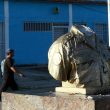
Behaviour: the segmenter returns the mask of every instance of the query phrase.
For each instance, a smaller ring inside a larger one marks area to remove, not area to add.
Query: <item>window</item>
[[[75,24],[78,25],[83,25],[87,26],[87,23],[85,22],[73,22],[74,26]]]
[[[67,33],[68,31],[68,25],[70,25],[66,22],[54,22],[52,26],[53,28],[52,27],[53,31],[52,30],[53,34],[53,41],[54,41],[61,36]]]
[[[96,23],[95,25],[95,29],[94,29],[96,33],[97,37],[98,37],[106,43],[107,43],[107,39],[108,33],[106,32],[108,32],[107,28],[107,24],[100,23]]]
[[[68,26],[69,24],[65,22],[66,23],[60,22],[56,22],[52,24],[54,25],[52,26]]]
[[[30,32],[43,31],[52,31],[52,23],[38,22],[31,22],[27,21],[29,22],[24,22],[24,31],[26,32]]]
[[[66,26],[54,26],[53,29],[53,41],[54,41],[61,36],[67,33],[68,31],[68,27]]]

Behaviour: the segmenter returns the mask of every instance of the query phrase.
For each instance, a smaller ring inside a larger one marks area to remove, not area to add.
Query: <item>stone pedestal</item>
[[[68,93],[73,94],[71,93],[76,94],[88,94],[89,95],[93,94],[98,90],[94,88],[77,88],[63,87],[56,87],[55,90],[57,92],[61,92]]]
[[[34,95],[17,94],[11,93],[3,93],[2,96],[2,110],[95,110],[95,104],[94,100],[86,98],[86,96],[82,95],[84,96],[70,94],[62,93],[46,93]]]
[[[109,90],[110,90],[110,86],[105,87],[107,86],[101,87],[88,87],[84,88],[83,85],[79,85],[77,88],[74,84],[72,84],[67,81],[68,82],[63,82],[62,80],[62,87],[56,87],[55,90],[57,92],[72,93],[70,94],[74,93],[72,94],[81,94],[92,95],[96,93],[100,93],[99,94],[104,91],[108,89]]]
[[[110,95],[103,96],[99,95],[100,96],[95,96],[77,95],[65,93],[44,93],[35,95],[31,95],[10,93],[3,93],[2,96],[2,110],[110,110]]]

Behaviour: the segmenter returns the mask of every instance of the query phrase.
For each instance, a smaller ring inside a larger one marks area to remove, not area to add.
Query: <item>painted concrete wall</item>
[[[4,16],[4,4],[3,0],[0,0],[0,62],[5,56],[5,43],[4,43],[5,41],[5,37],[4,34],[5,36],[4,31],[5,23],[5,19],[3,19],[7,16]]]
[[[0,1],[0,22],[3,22],[4,18],[4,2],[1,0]]]
[[[10,2],[10,39],[10,48],[14,48],[16,53],[15,56],[15,58],[18,64],[33,64],[37,63],[38,64],[47,64],[48,61],[47,57],[47,53],[50,46],[52,42],[52,32],[24,32],[23,27],[24,20],[25,21],[30,21],[47,22],[67,22],[68,20],[68,5],[64,4],[48,4],[33,2],[35,3],[27,2]],[[53,8],[58,6],[60,11],[59,14],[53,14]]]
[[[93,27],[94,23],[107,23],[107,6],[105,5],[93,5],[87,4],[89,5],[85,4],[87,5],[80,4],[77,4],[73,5],[73,21],[75,22],[79,22],[77,21],[82,22],[80,21],[85,22],[87,22],[88,25]]]
[[[87,25],[88,26],[94,30],[95,32],[95,25],[96,23],[100,23],[107,24],[108,23],[107,6],[105,5],[95,5],[85,4],[87,5],[80,4],[76,4],[74,5],[73,6],[73,22],[85,22]],[[107,32],[106,34],[105,32],[106,36],[104,39],[104,40],[106,43],[108,39]]]
[[[52,31],[44,32],[24,32],[23,27],[24,22],[27,21],[47,22],[68,22],[69,20],[68,4],[52,3],[46,3],[28,2],[10,2],[10,11],[9,9],[10,15],[10,34],[9,32],[10,38],[9,37],[10,43],[10,48],[14,48],[16,53],[15,56],[15,57],[17,64],[47,64],[48,62],[47,53],[48,55],[48,50],[50,46],[52,43]],[[73,22],[87,22],[87,25],[94,29],[94,24],[97,23],[107,23],[107,7],[104,5],[100,6],[98,5],[90,5],[74,4],[73,7]],[[52,9],[56,7],[58,7],[59,11],[59,13],[58,14],[54,14]]]

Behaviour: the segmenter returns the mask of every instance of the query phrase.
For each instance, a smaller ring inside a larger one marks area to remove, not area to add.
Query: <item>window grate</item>
[[[66,23],[61,22],[63,23],[59,22],[55,22],[54,21],[53,26],[68,26],[70,24]]]
[[[53,41],[57,40],[59,37],[67,33],[68,31],[68,26],[53,26]]]
[[[96,33],[97,36],[102,40],[107,43],[107,24],[100,23],[96,23],[95,25],[95,29],[94,29]]]
[[[41,22],[43,23],[39,22],[24,22],[24,31],[27,32],[31,32],[44,31],[52,31],[52,23],[45,23]]]
[[[85,22],[73,22],[74,25],[83,25],[87,26],[87,23]]]

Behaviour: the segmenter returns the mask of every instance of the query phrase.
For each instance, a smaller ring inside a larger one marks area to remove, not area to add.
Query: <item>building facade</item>
[[[15,49],[15,59],[17,64],[47,64],[48,62],[48,50],[53,41],[57,39],[60,35],[64,34],[68,31],[72,24],[83,24],[90,27],[91,28],[96,32],[97,36],[101,38],[107,45],[108,41],[108,27],[107,6],[107,2],[104,0],[99,0],[95,1],[95,0],[82,1],[66,0],[44,0],[14,0],[2,0],[4,1],[0,1],[0,49],[0,60],[4,59],[6,48],[11,48]]]

